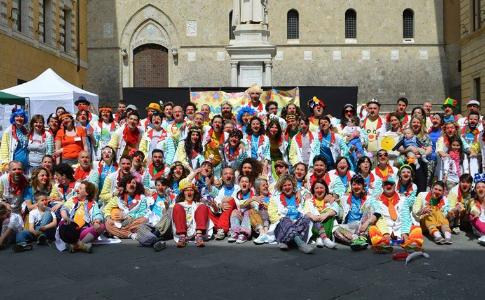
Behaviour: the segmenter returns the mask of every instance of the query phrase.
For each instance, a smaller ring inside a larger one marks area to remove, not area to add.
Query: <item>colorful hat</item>
[[[320,99],[315,96],[307,102],[308,106],[312,109],[317,106],[321,106],[322,108],[326,108],[326,106],[323,100]]]
[[[12,112],[10,116],[10,123],[13,124],[15,123],[15,117],[18,116],[22,116],[24,119],[24,124],[27,124],[28,122],[28,118],[27,114],[25,110],[21,108],[16,108],[12,109]]]
[[[244,106],[240,108],[237,114],[236,119],[239,124],[242,124],[242,118],[245,113],[247,113],[252,116],[256,115],[256,110],[249,106]]]
[[[388,183],[395,184],[396,182],[395,178],[392,176],[388,176],[384,181],[383,179],[383,184]]]
[[[194,184],[186,178],[182,179],[179,183],[179,191],[181,192],[186,189],[189,188],[194,188]]]
[[[149,104],[145,109],[148,111],[149,109],[154,110],[160,113],[162,113],[160,104],[153,102]]]
[[[126,108],[126,110],[132,110],[137,111],[138,110],[136,106],[132,104],[129,104]]]
[[[255,93],[262,94],[263,92],[262,88],[258,85],[256,84],[251,85],[245,92],[248,94],[253,93]]]
[[[442,103],[442,107],[443,109],[448,106],[454,109],[454,107],[455,109],[458,103],[457,100],[453,99],[449,97],[445,99],[443,105]]]
[[[479,173],[475,174],[474,178],[474,182],[477,183],[481,182],[485,182],[485,173]]]

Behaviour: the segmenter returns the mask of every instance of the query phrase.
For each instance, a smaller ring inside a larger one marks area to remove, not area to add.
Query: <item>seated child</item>
[[[45,245],[48,240],[55,240],[55,232],[57,224],[57,220],[54,213],[50,209],[48,206],[49,202],[49,196],[43,193],[37,193],[35,196],[36,207],[30,211],[28,219],[28,230],[24,230],[16,234],[16,244],[15,251],[18,252],[32,249],[32,242],[36,240],[38,245]]]
[[[22,219],[20,215],[12,212],[10,205],[4,202],[0,202],[0,250],[5,249],[8,245],[13,243],[15,239],[16,234],[22,231],[24,225]]]
[[[359,120],[356,116],[347,121],[347,125],[343,128],[342,132],[346,140],[348,146],[351,151],[352,165],[355,166],[359,158],[367,155],[362,144],[360,132],[361,128],[359,126]]]

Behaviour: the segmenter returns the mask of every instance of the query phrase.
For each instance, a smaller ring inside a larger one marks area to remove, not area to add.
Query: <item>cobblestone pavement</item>
[[[485,268],[485,248],[463,234],[454,237],[455,244],[448,246],[437,246],[427,240],[425,246],[431,257],[417,259],[406,266],[404,262],[392,260],[389,254],[376,254],[371,251],[353,252],[347,247],[339,245],[338,250],[318,249],[311,255],[304,255],[295,249],[283,253],[275,245],[255,246],[251,242],[241,245],[229,244],[225,241],[209,241],[204,249],[198,249],[191,243],[186,249],[178,249],[169,241],[167,249],[157,253],[151,249],[138,247],[134,241],[125,241],[120,245],[96,246],[92,254],[59,252],[52,247],[36,247],[32,252],[14,253],[9,249],[0,252],[0,288],[3,299],[37,298],[44,299],[60,296],[65,299],[265,299],[348,299],[369,298],[379,296],[385,299],[410,299],[418,297],[437,299],[457,299],[474,297],[479,300],[485,291],[483,280]]]

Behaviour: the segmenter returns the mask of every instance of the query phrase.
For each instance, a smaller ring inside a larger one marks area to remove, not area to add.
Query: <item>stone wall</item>
[[[384,103],[393,104],[398,97],[407,96],[412,104],[422,104],[426,99],[440,104],[450,91],[451,65],[457,62],[446,60],[443,33],[443,1],[433,0],[350,0],[346,1],[328,0],[315,1],[311,0],[269,0],[269,11],[270,42],[277,46],[278,53],[274,60],[273,85],[331,85],[359,87],[359,100],[364,101],[376,97]],[[101,99],[116,102],[120,97],[121,86],[129,87],[133,85],[132,54],[134,48],[144,43],[153,43],[167,48],[169,55],[169,86],[230,86],[230,65],[226,47],[229,43],[229,15],[234,0],[180,1],[164,1],[150,0],[130,1],[108,0],[101,1],[89,0],[89,60],[91,68],[88,87],[102,95]],[[413,41],[406,43],[402,37],[402,13],[407,7],[415,12],[415,33]],[[300,39],[290,41],[286,40],[286,16],[291,8],[299,11]],[[344,34],[344,14],[349,7],[357,11],[357,40],[346,40]],[[148,24],[157,28],[157,33],[150,36],[140,34]],[[384,105],[383,110],[391,109],[391,105]]]

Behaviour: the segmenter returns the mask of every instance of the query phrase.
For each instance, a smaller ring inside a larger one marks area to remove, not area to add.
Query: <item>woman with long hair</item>
[[[259,177],[262,173],[262,168],[261,164],[258,160],[251,158],[247,158],[245,159],[244,159],[239,167],[238,172],[238,176],[244,175],[249,177],[251,184],[255,184],[254,183],[257,177]]]
[[[44,117],[41,115],[34,115],[30,122],[30,129],[28,137],[29,163],[29,168],[34,168],[38,167],[41,163],[44,155],[52,155],[54,148],[54,139],[51,133],[45,130],[44,125]]]
[[[24,199],[26,211],[30,211],[34,209],[37,205],[35,202],[34,196],[38,193],[49,195],[51,193],[52,187],[51,174],[49,170],[41,166],[40,166],[33,170],[30,179],[30,183],[28,195],[31,197]]]
[[[106,205],[103,210],[106,218],[106,228],[107,232],[122,239],[131,238],[135,239],[137,229],[149,220],[145,217],[148,212],[148,197],[144,195],[145,191],[143,185],[139,182],[137,182],[135,177],[130,174],[123,177],[118,184],[118,190]]]
[[[179,184],[181,180],[185,178],[190,174],[190,170],[184,166],[181,162],[177,161],[171,165],[168,177],[169,186],[171,190],[171,194],[172,200],[179,194]]]
[[[189,128],[188,134],[185,140],[179,142],[175,155],[175,160],[183,163],[185,167],[189,168],[192,171],[199,168],[201,166],[205,159],[204,159],[202,143],[202,133],[200,128],[193,126]]]
[[[252,117],[248,127],[246,129],[246,138],[245,136],[246,148],[248,157],[253,158],[259,161],[263,164],[263,173],[267,175],[269,172],[268,167],[271,161],[270,145],[269,138],[265,134],[265,129],[263,121],[257,116]]]
[[[235,170],[239,168],[242,162],[247,158],[247,154],[244,143],[242,142],[243,136],[242,132],[238,129],[234,129],[229,132],[228,138],[224,144],[220,149],[222,159],[222,163],[223,167],[230,167]]]

